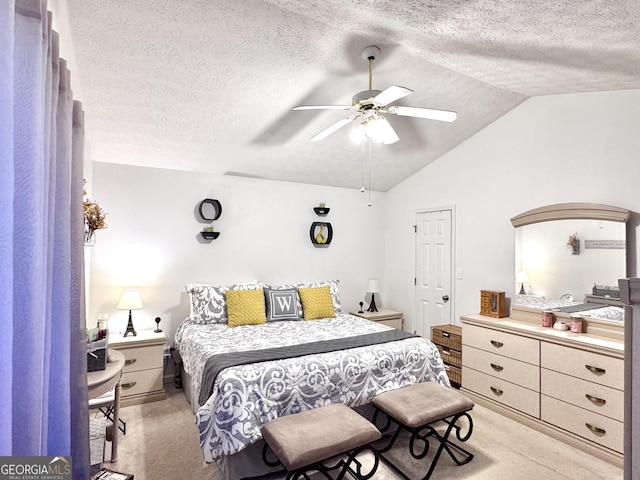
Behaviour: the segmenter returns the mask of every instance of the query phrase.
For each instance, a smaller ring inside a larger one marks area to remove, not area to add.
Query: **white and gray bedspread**
[[[369,346],[226,368],[219,373],[213,386],[213,395],[197,410],[196,418],[204,459],[207,463],[238,452],[261,438],[260,427],[275,418],[332,403],[343,403],[353,407],[367,404],[379,393],[424,381],[434,381],[449,386],[449,381],[437,348],[429,340],[419,337]],[[185,320],[176,332],[176,346],[180,351],[185,371],[192,377],[192,401],[198,398],[202,373],[208,357],[219,353],[262,349],[356,336],[391,328],[338,311],[336,318],[307,321],[286,321],[231,328],[224,324],[201,325]]]

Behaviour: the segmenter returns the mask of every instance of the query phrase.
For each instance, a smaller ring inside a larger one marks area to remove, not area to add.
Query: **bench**
[[[408,478],[404,472],[383,454],[390,451],[403,430],[410,433],[409,452],[412,457],[419,460],[425,458],[429,451],[429,439],[434,438],[438,448],[423,480],[430,478],[444,449],[458,466],[472,461],[474,455],[451,441],[449,437],[453,430],[458,441],[465,442],[470,438],[473,430],[473,421],[468,412],[474,407],[474,403],[456,390],[433,382],[424,382],[380,394],[373,398],[372,404],[375,408],[373,423],[377,426],[379,421],[387,420],[380,430],[391,434],[389,440],[378,448],[378,454],[404,478]],[[436,428],[436,424],[443,421],[447,426],[443,435]],[[462,435],[462,422],[458,422],[464,417],[468,423],[466,434]],[[418,450],[419,445],[422,449]]]
[[[347,472],[360,480],[366,480],[372,477],[377,469],[379,461],[377,452],[369,444],[381,438],[381,433],[373,424],[344,404],[330,404],[316,409],[277,418],[264,425],[261,430],[265,443],[262,453],[263,460],[269,467],[283,466],[288,472],[285,480],[294,480],[300,478],[308,478],[307,473],[313,471],[321,472],[326,479],[331,479],[329,472],[340,469],[337,478],[342,478]],[[355,457],[366,450],[372,452],[374,460],[373,466],[365,466]],[[269,449],[277,459],[269,458]]]

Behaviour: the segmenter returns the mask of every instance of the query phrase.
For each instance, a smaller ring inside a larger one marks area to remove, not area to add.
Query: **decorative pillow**
[[[334,305],[332,299],[329,285],[324,285],[326,286],[307,288],[299,288],[298,290],[303,306],[303,315],[305,320],[311,320],[325,318],[332,318],[336,317]]]
[[[329,286],[330,288],[331,297],[335,311],[338,312],[342,311],[341,305],[341,301],[339,293],[338,286],[339,280],[334,280],[328,281],[315,282],[297,285],[298,288],[315,288],[323,286]]]
[[[227,323],[228,319],[225,292],[229,290],[258,290],[262,291],[263,285],[256,282],[251,283],[216,286],[195,284],[188,284],[187,287],[190,297],[190,318],[194,323],[203,324],[211,324],[216,323],[220,324]]]
[[[256,325],[266,323],[264,294],[262,290],[227,290],[225,294],[228,312],[228,323],[229,327],[234,327],[244,325]]]
[[[274,289],[265,287],[264,292],[266,308],[266,314],[267,322],[286,320],[302,320],[302,310],[298,294],[296,288],[288,289]]]

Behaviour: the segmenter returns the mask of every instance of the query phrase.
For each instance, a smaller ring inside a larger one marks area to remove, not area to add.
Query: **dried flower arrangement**
[[[104,212],[97,202],[93,201],[88,198],[84,198],[83,201],[83,210],[85,226],[85,243],[91,242],[95,230],[105,229],[107,226],[105,220],[107,213]],[[86,197],[87,191],[83,188],[83,197]]]
[[[567,246],[569,246],[573,248],[578,246],[579,245],[579,241],[577,237],[577,233],[574,233],[568,237]]]

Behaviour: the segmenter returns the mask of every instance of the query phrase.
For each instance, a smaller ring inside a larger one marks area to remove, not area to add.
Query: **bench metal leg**
[[[285,480],[311,480],[309,474],[313,472],[320,473],[326,480],[343,480],[348,473],[357,480],[370,480],[376,472],[380,461],[380,457],[377,450],[369,445],[365,445],[343,455],[335,461],[335,464],[330,464],[329,459],[318,462],[287,473]],[[265,442],[262,452],[262,458],[264,463],[270,467],[275,467],[283,465]],[[373,454],[374,462],[371,467],[365,467],[357,456],[365,451],[369,451]],[[338,471],[337,476],[334,477],[331,472]]]
[[[463,465],[470,462],[474,458],[473,454],[450,440],[450,436],[454,431],[457,441],[466,442],[470,437],[473,431],[473,421],[467,410],[439,421],[443,421],[448,425],[442,436],[434,426],[437,421],[416,428],[406,426],[377,408],[373,418],[373,422],[377,427],[382,413],[386,419],[386,424],[379,428],[382,433],[390,432],[392,428],[396,428],[388,441],[377,449],[380,455],[393,469],[405,479],[409,480],[409,477],[384,455],[392,449],[402,430],[406,431],[411,435],[409,441],[409,452],[412,457],[418,460],[425,458],[429,452],[430,446],[429,438],[436,440],[438,446],[427,472],[423,480],[429,479],[433,472],[444,449],[457,465]],[[466,418],[468,422],[468,430],[463,434],[462,426],[457,423],[461,418]],[[418,449],[419,444],[423,447]]]

